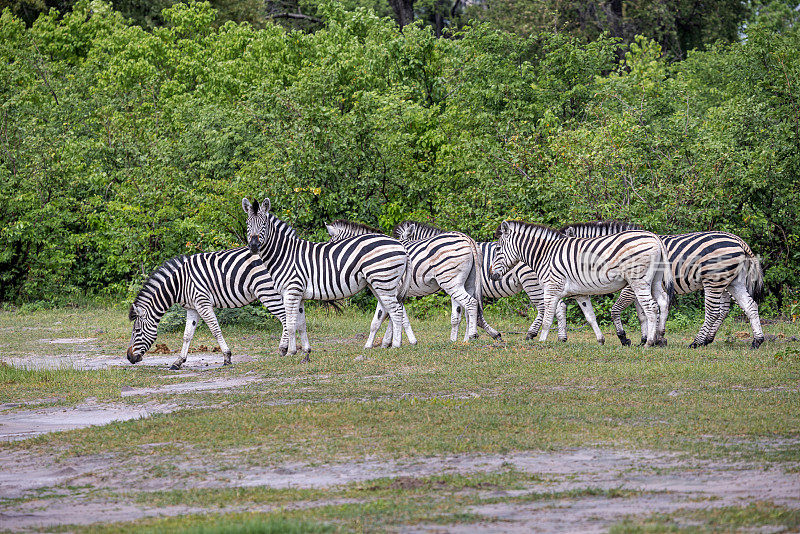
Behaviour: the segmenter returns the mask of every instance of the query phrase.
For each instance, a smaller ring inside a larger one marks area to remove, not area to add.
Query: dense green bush
[[[431,30],[414,24],[399,31],[394,22],[366,10],[348,11],[333,3],[323,5],[325,26],[311,35],[268,24],[261,30],[244,23],[215,24],[215,11],[206,3],[176,4],[162,13],[168,25],[147,31],[130,23],[101,0],[82,0],[65,16],[43,15],[29,28],[5,10],[0,25],[0,301],[20,302],[83,294],[127,295],[160,262],[178,254],[232,247],[242,242],[241,197],[270,197],[277,212],[307,237],[323,239],[325,221],[343,216],[388,229],[407,216],[421,218],[489,240],[500,220],[517,217],[555,225],[595,218],[628,218],[660,233],[718,229],[739,233],[763,259],[773,312],[786,311],[785,293],[798,285],[800,258],[800,149],[800,30],[752,25],[745,41],[689,53],[687,60],[669,64],[654,41],[639,37],[620,64],[617,41],[603,37],[587,44],[562,34],[514,35],[476,24],[451,39],[435,38]]]

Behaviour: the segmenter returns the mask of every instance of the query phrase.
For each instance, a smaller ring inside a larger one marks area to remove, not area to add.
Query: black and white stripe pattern
[[[726,232],[709,231],[684,234],[660,236],[667,251],[675,280],[676,293],[685,294],[704,290],[705,318],[700,330],[690,346],[695,347],[705,345],[713,341],[718,330],[730,311],[731,297],[737,302],[749,319],[754,336],[751,347],[758,348],[764,339],[756,302],[763,289],[763,273],[758,259],[747,244],[738,236]],[[635,228],[634,224],[616,221],[609,223],[597,222],[568,225],[562,229],[566,234],[578,237],[593,237],[610,234]],[[621,322],[621,312],[636,300],[631,289],[625,288],[612,308],[612,314],[619,338],[624,345],[630,344]],[[637,305],[637,313],[641,314]]]
[[[298,311],[302,300],[335,300],[350,297],[368,286],[391,318],[394,329],[391,346],[400,347],[403,327],[411,344],[417,343],[401,303],[408,288],[407,273],[409,258],[404,248],[397,240],[374,234],[353,237],[335,242],[318,243],[306,241],[285,230],[285,223],[269,212],[270,202],[268,198],[260,205],[243,198],[242,205],[248,216],[247,225],[251,250],[260,255],[283,297],[287,315],[287,329],[289,338],[288,353],[296,353],[295,330]],[[376,331],[379,325],[374,320],[370,331]]]
[[[410,257],[410,276],[408,296],[423,296],[433,294],[441,289],[450,295],[453,303],[454,317],[456,309],[462,307],[467,310],[468,318],[464,340],[477,336],[477,325],[481,326],[494,338],[500,337],[499,333],[484,321],[480,301],[480,286],[479,282],[482,258],[474,241],[468,236],[459,232],[447,232],[423,223],[412,221],[405,221],[395,227],[394,234],[407,249]],[[339,220],[326,225],[333,240],[349,236],[379,231],[357,223]],[[451,341],[457,340],[460,317],[460,309],[457,320],[452,320]],[[380,311],[376,309],[376,318]]]
[[[658,237],[649,232],[637,230],[600,238],[586,239],[565,237],[563,233],[549,227],[517,221],[505,221],[498,227],[498,248],[491,268],[493,278],[498,279],[519,261],[524,262],[538,275],[544,291],[545,313],[539,340],[545,341],[560,299],[574,295],[590,321],[596,323],[587,295],[612,293],[630,284],[643,308],[647,321],[647,347],[663,340],[669,298],[673,290],[672,273],[668,263],[666,250]],[[662,286],[662,280],[666,286],[666,292]]]
[[[213,308],[235,308],[249,304],[257,299],[274,315],[279,319],[284,327],[280,347],[283,352],[288,343],[283,301],[262,261],[245,246],[235,249],[177,257],[168,261],[154,271],[135,299],[129,311],[129,319],[134,322],[131,340],[127,353],[128,360],[132,363],[138,363],[155,340],[159,322],[168,309],[176,303],[188,309],[181,356],[172,364],[171,369],[179,369],[186,360],[189,347],[200,318],[204,320],[215,337],[224,355],[224,364],[231,364],[231,352],[223,337]],[[300,329],[304,344],[308,344],[303,313],[300,309]]]

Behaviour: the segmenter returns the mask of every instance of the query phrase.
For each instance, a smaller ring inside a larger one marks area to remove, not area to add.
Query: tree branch
[[[307,20],[316,23],[322,24],[324,21],[319,18],[299,13],[279,13],[277,14],[268,15],[268,18],[276,19],[277,18],[287,18],[292,19]]]

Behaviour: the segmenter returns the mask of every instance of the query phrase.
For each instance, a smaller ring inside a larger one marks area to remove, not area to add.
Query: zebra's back
[[[282,256],[273,261],[274,268],[272,274],[278,286],[283,287],[289,284],[299,284],[303,292],[303,298],[318,300],[334,300],[351,296],[365,287],[367,279],[395,283],[399,269],[403,270],[407,260],[406,249],[396,240],[384,235],[368,234],[322,243],[296,239],[287,243],[287,250],[277,252]]]
[[[185,268],[192,287],[187,292],[187,301],[202,295],[209,299],[214,308],[234,308],[244,306],[256,300],[259,295],[268,297],[268,310],[275,315],[277,310],[282,308],[282,299],[273,281],[260,258],[250,252],[247,246],[223,251],[195,254],[187,257]]]

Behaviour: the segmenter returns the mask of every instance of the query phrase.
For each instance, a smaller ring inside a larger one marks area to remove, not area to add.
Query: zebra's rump
[[[424,295],[420,291],[433,288],[438,289],[439,285],[463,274],[471,269],[474,261],[471,239],[464,234],[454,232],[440,234],[423,240],[406,243],[411,266],[411,286],[409,295]]]
[[[745,260],[753,255],[739,237],[725,232],[695,232],[695,233],[661,236],[670,259],[678,293],[683,294],[714,287],[724,288],[730,285],[744,267]]]

